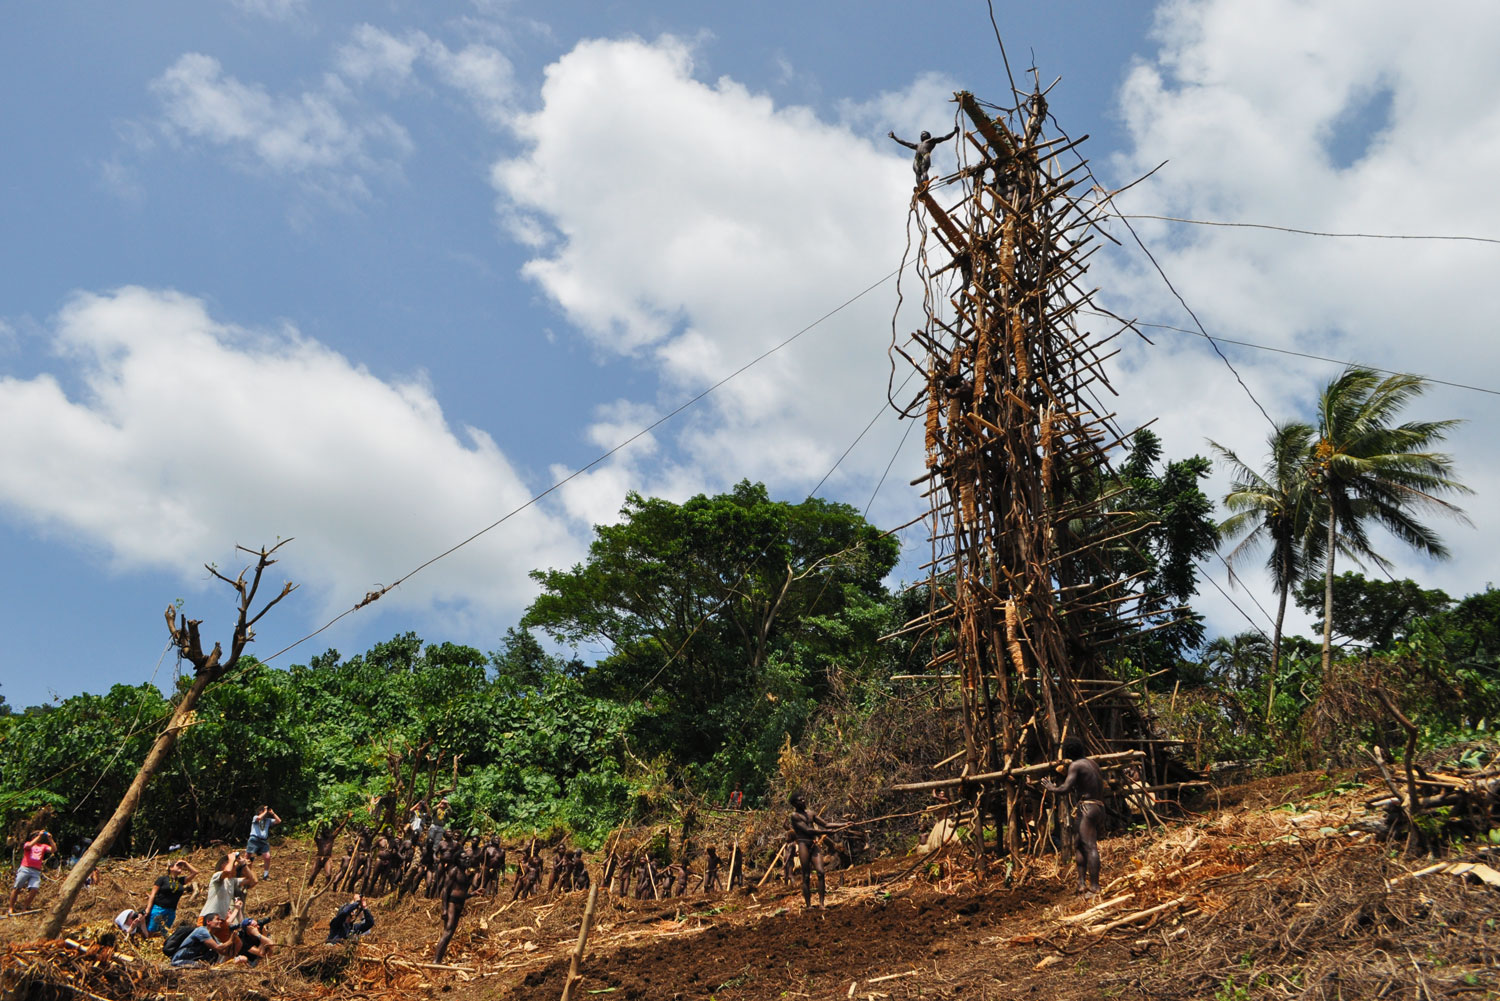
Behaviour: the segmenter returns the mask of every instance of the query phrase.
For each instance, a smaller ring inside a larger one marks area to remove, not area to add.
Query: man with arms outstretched
[[[950,139],[957,134],[957,127],[945,136],[935,138],[927,131],[921,131],[918,143],[913,143],[897,137],[892,130],[887,136],[907,148],[914,150],[913,168],[918,189],[926,185],[930,168],[932,153],[937,145]]]

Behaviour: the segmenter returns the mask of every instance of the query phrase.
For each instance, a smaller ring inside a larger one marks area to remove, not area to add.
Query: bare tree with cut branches
[[[241,546],[235,548],[256,558],[253,567],[246,566],[235,578],[229,578],[212,565],[206,566],[211,575],[235,588],[238,613],[227,658],[219,642],[206,654],[203,649],[199,629],[202,620],[186,618],[175,605],[167,607],[165,615],[171,639],[180,657],[192,664],[195,679],[175,707],[165,728],[158,736],[115,811],[64,881],[59,898],[40,931],[43,938],[57,938],[87,877],[131,819],[151,778],[161,769],[181,733],[190,724],[196,705],[207,688],[235,669],[246,646],[254,639],[254,625],[273,607],[298,586],[285,581],[280,592],[255,611],[254,606],[265,570],[277,562],[272,556],[291,539],[287,539],[255,551]]]

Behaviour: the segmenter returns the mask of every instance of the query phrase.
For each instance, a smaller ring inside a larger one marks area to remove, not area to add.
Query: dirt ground
[[[1319,775],[1267,779],[1212,795],[1198,815],[1105,839],[1103,900],[1084,901],[1070,893],[1071,872],[1049,857],[1009,874],[992,864],[988,880],[975,878],[968,858],[952,848],[945,858],[887,857],[831,875],[827,909],[804,910],[799,889],[772,880],[753,892],[642,902],[601,896],[575,999],[712,998],[749,1001],[790,998],[1185,999],[1439,997],[1500,998],[1496,948],[1500,943],[1500,890],[1445,874],[1407,877],[1433,860],[1407,859],[1355,828],[1372,788],[1338,788]],[[285,949],[258,969],[164,970],[155,943],[127,947],[129,977],[87,981],[95,998],[335,998],[560,998],[583,912],[583,893],[534,902],[472,901],[443,967],[430,963],[439,928],[435,901],[374,901],[377,929],[355,947],[318,945],[328,916],[341,901],[329,893],[315,903],[306,946]],[[124,860],[110,864],[76,911],[72,938],[83,955],[127,901],[140,901],[160,861]],[[6,999],[80,996],[44,987],[39,947],[26,945],[34,916],[0,922],[0,966]],[[251,893],[252,913],[277,914],[291,899],[286,880],[274,879]],[[308,852],[290,841],[277,852],[277,870],[300,873]],[[1483,861],[1482,848],[1459,845],[1451,857]],[[203,869],[214,860],[205,851],[193,858]]]

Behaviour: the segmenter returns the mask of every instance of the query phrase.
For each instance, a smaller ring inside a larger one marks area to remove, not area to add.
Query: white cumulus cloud
[[[201,301],[178,293],[129,286],[108,294],[79,294],[59,313],[53,333],[60,372],[0,380],[0,422],[13,431],[0,439],[0,503],[25,520],[107,550],[118,567],[186,571],[240,543],[254,545],[291,536],[297,577],[322,596],[326,608],[343,608],[525,502],[532,493],[491,437],[476,428],[450,429],[432,390],[419,379],[388,383],[295,331],[255,332],[214,319]],[[526,569],[572,562],[580,550],[558,521],[534,506],[386,596],[381,602],[441,616],[449,624],[465,616],[513,620],[534,593]]]
[[[1281,0],[1248,5],[1227,0],[1173,0],[1157,12],[1158,52],[1134,66],[1118,97],[1131,143],[1109,165],[1116,186],[1168,160],[1160,173],[1116,199],[1120,212],[1268,224],[1331,232],[1500,236],[1500,205],[1475,181],[1500,173],[1500,63],[1493,58],[1493,40],[1500,35],[1500,8],[1480,1],[1420,9],[1391,0],[1310,4]],[[1138,220],[1133,224],[1211,334],[1496,388],[1500,343],[1491,332],[1500,318],[1489,290],[1500,249],[1481,243],[1338,239]],[[1125,412],[1137,421],[1160,415],[1169,455],[1202,451],[1205,435],[1221,441],[1258,466],[1269,426],[1231,373],[1199,337],[1158,330],[1155,348],[1129,343],[1116,382]],[[1457,555],[1450,565],[1428,566],[1388,539],[1379,547],[1418,579],[1463,594],[1495,576],[1484,559],[1500,545],[1500,522],[1490,514],[1499,452],[1490,433],[1496,397],[1436,386],[1410,410],[1410,418],[1460,417],[1470,421],[1449,441],[1459,473],[1480,494],[1462,500],[1478,530],[1434,518]],[[1273,418],[1308,417],[1317,393],[1340,366],[1224,345],[1244,381]],[[1123,313],[1182,327],[1195,326],[1117,221],[1111,229],[1127,246],[1093,276],[1106,289],[1100,299]],[[1234,611],[1213,597],[1220,628],[1248,628]],[[1251,578],[1259,595],[1270,593],[1266,582]]]
[[[878,132],[873,137],[821,119],[810,108],[778,105],[727,77],[710,82],[696,78],[690,45],[668,36],[655,42],[595,40],[581,43],[547,69],[539,108],[514,122],[525,150],[493,168],[503,216],[536,251],[524,271],[600,349],[655,366],[662,382],[659,399],[636,401],[663,410],[708,386],[836,308],[896,268],[903,252],[911,177],[908,156]],[[719,489],[743,477],[764,480],[787,494],[813,487],[884,402],[894,285],[886,285],[722,387],[690,416],[657,432],[675,446],[650,466],[630,457],[641,490]],[[888,416],[842,467],[835,487],[864,494],[883,470],[903,429]],[[628,480],[616,469],[594,473],[588,511],[609,507],[606,488]],[[937,102],[930,113],[937,124],[951,116],[952,106]]]
[[[387,114],[363,112],[347,107],[340,86],[326,86],[292,95],[273,95],[261,86],[245,83],[225,73],[218,59],[199,53],[184,54],[150,85],[163,104],[164,126],[175,138],[200,141],[225,149],[243,163],[321,184],[331,183],[348,193],[364,193],[364,173],[394,170],[413,147],[406,130]]]

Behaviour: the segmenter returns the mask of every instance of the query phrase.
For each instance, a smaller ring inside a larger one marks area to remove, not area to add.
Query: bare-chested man
[[[846,825],[838,826],[829,825],[808,808],[805,797],[798,791],[788,799],[793,810],[789,817],[789,821],[801,870],[802,889],[805,907],[811,907],[811,873],[816,870],[820,907],[826,906],[826,895],[824,862],[818,840],[818,836],[843,830]]]
[[[635,895],[637,899],[648,899],[648,893],[651,898],[656,897],[656,884],[654,871],[649,856],[642,854],[639,858],[637,864],[637,870],[639,874]]]
[[[1061,786],[1046,779],[1042,784],[1047,790],[1062,795],[1075,792],[1077,801],[1072,813],[1075,820],[1075,857],[1079,894],[1089,896],[1099,893],[1100,859],[1097,842],[1105,816],[1103,775],[1097,764],[1090,759],[1081,740],[1072,737],[1064,743],[1063,754],[1072,760]]]
[[[667,895],[674,896],[683,896],[686,892],[691,874],[688,858],[685,850],[678,860],[669,867],[672,882]]]
[[[327,878],[332,878],[333,872],[332,854],[338,837],[352,815],[352,810],[336,827],[324,822],[319,824],[314,833],[314,842],[318,853],[306,885],[311,887],[320,873]]]
[[[505,871],[506,853],[498,837],[492,837],[482,850],[481,859],[482,868],[481,889],[493,895],[503,877]]]
[[[473,866],[474,857],[455,846],[447,860],[440,896],[443,910],[444,930],[437,946],[434,962],[442,963],[462,915],[467,901],[471,895],[477,892],[480,875]]]
[[[590,878],[585,860],[583,850],[575,849],[572,854],[572,885],[575,890],[588,890],[590,883]]]
[[[706,894],[720,889],[718,870],[721,861],[714,846],[709,846],[706,851],[706,864],[702,891]]]
[[[729,875],[726,885],[727,890],[732,890],[737,887],[744,888],[743,856],[736,845],[731,854]]]
[[[932,153],[937,145],[950,139],[957,134],[957,127],[947,135],[935,138],[925,130],[920,133],[919,142],[914,143],[898,138],[892,130],[887,136],[906,147],[915,151],[913,166],[918,188],[926,184],[931,164]]]

